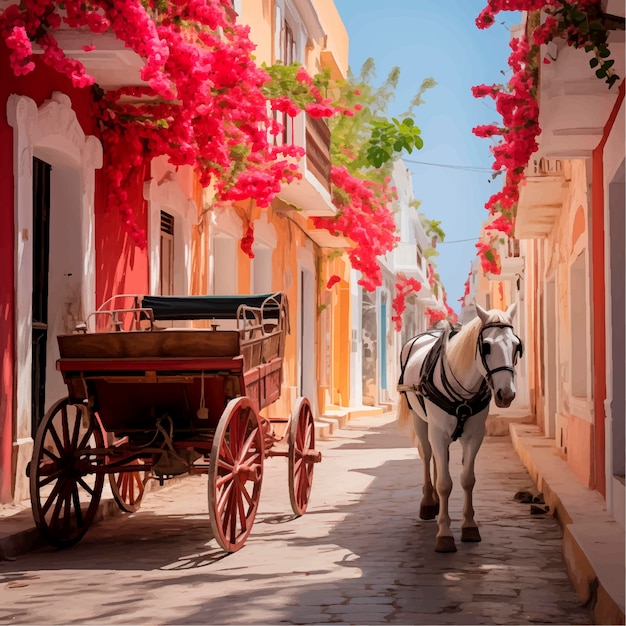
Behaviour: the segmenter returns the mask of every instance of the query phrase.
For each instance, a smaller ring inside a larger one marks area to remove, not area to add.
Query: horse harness
[[[431,331],[419,334],[413,339],[404,363],[401,362],[401,373],[397,389],[404,394],[410,407],[410,402],[407,392],[413,391],[426,415],[425,397],[441,409],[456,418],[457,424],[452,436],[453,442],[463,434],[465,424],[469,418],[485,409],[489,405],[492,395],[490,382],[493,374],[500,371],[510,371],[514,377],[514,367],[504,365],[490,370],[486,362],[486,357],[489,353],[488,346],[483,340],[482,335],[485,330],[493,327],[513,329],[512,325],[502,322],[491,322],[483,325],[478,336],[477,346],[486,375],[478,390],[473,394],[462,386],[451,371],[450,372],[456,383],[469,396],[463,396],[455,390],[446,374],[445,343],[458,332],[450,327],[442,331],[425,358],[420,371],[420,382],[416,385],[404,385],[405,370],[417,340],[426,335],[437,336]],[[443,390],[439,389],[434,381],[436,363],[441,360],[440,377]],[[514,358],[514,361],[523,354],[522,341],[516,336],[519,341]]]

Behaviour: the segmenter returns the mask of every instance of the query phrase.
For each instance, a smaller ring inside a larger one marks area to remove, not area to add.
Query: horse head
[[[509,407],[515,397],[516,393],[514,378],[514,368],[523,351],[521,339],[515,334],[512,323],[517,306],[515,302],[508,307],[506,312],[495,310],[488,311],[476,304],[476,311],[482,323],[478,338],[476,355],[477,354],[478,367],[482,369],[493,394],[496,405],[503,408]]]

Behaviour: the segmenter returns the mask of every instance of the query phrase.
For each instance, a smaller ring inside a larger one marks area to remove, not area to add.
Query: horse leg
[[[423,497],[421,502],[419,515],[421,519],[428,520],[434,519],[437,515],[439,511],[436,495],[431,478],[430,467],[432,452],[431,446],[428,440],[428,423],[418,416],[414,416],[414,427],[418,441],[418,450],[424,466]]]
[[[437,518],[438,530],[436,537],[435,552],[456,552],[455,542],[450,527],[450,519],[448,509],[449,499],[452,489],[452,481],[449,470],[449,451],[450,439],[448,435],[440,430],[433,429],[431,425],[429,429],[429,437],[437,469],[436,488],[439,499],[439,514]]]
[[[462,516],[462,534],[461,538],[463,542],[480,542],[481,538],[477,523],[474,518],[473,499],[473,491],[475,483],[475,476],[474,469],[476,456],[484,437],[486,416],[478,414],[470,419],[460,440],[463,452],[462,462],[461,483],[465,495]]]

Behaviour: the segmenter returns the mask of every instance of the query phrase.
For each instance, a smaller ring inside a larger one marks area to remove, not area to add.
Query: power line
[[[470,166],[457,165],[437,163],[419,161],[403,158],[402,159],[403,162],[444,168],[485,173],[493,173],[493,170],[490,168],[482,168]]]
[[[478,241],[478,237],[474,237],[472,238],[464,239],[449,241],[439,241],[436,245],[452,244],[464,242],[474,241]]]

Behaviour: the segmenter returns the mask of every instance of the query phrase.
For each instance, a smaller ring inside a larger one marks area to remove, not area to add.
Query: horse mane
[[[483,325],[481,318],[477,316],[472,320],[463,326],[461,330],[450,339],[446,347],[446,356],[449,365],[453,370],[457,372],[470,367],[475,359],[476,349],[479,334]],[[488,312],[487,323],[496,322],[509,323],[504,311],[493,309]]]

